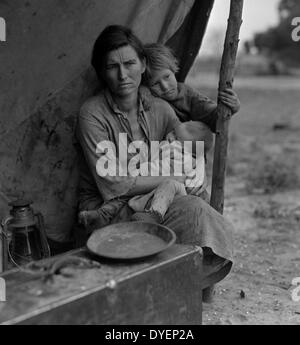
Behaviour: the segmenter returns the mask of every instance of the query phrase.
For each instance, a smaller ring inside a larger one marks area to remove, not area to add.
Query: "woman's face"
[[[145,70],[145,65],[144,61],[141,61],[136,52],[135,49],[128,45],[119,48],[108,53],[103,68],[103,77],[108,86],[112,93],[119,97],[125,97],[134,93],[137,93],[141,80],[142,74]]]
[[[149,81],[149,86],[152,92],[159,97],[160,97],[168,101],[170,101],[174,100],[177,96],[178,92],[177,87],[177,83],[175,75],[170,69],[163,69],[159,70],[152,70],[151,73],[151,77]]]

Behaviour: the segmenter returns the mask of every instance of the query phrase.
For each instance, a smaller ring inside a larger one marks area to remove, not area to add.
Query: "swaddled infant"
[[[180,124],[171,132],[166,136],[168,142],[162,142],[159,147],[159,152],[166,150],[170,150],[170,159],[165,159],[158,153],[155,157],[151,156],[151,163],[145,162],[140,165],[142,170],[143,164],[147,164],[150,173],[155,171],[160,176],[167,176],[184,173],[187,177],[184,184],[175,180],[169,179],[157,186],[153,191],[143,195],[139,195],[134,197],[129,200],[129,206],[138,213],[133,215],[133,220],[149,220],[149,215],[155,218],[156,222],[162,222],[167,211],[175,196],[190,194],[200,196],[205,195],[207,184],[205,170],[205,154],[209,151],[213,144],[213,135],[209,128],[204,123],[197,121],[189,121]]]

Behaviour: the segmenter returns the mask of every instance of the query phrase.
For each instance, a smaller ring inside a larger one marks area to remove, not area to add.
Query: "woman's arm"
[[[117,156],[116,155],[114,160],[109,160],[107,153],[99,148],[100,143],[110,143],[116,146],[117,144],[110,140],[108,125],[104,118],[98,110],[99,109],[92,104],[87,108],[86,106],[81,109],[77,126],[77,137],[82,149],[85,160],[87,164],[87,168],[90,172],[95,183],[99,193],[105,201],[124,195],[135,185],[136,178],[128,174],[120,176],[118,173],[118,169],[121,165]],[[105,157],[112,163],[112,167],[114,171],[101,174],[101,162],[105,161]]]
[[[186,176],[184,175],[182,176],[139,176],[136,178],[136,182],[135,184],[126,195],[130,196],[134,196],[140,194],[148,193],[154,189],[160,184],[165,181],[171,179],[183,183],[185,182]]]

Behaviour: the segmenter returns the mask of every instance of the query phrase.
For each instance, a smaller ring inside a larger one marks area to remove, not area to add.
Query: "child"
[[[174,145],[167,145],[171,152],[172,159],[164,167],[163,160],[159,155],[151,158],[150,167],[148,162],[141,163],[141,169],[143,164],[147,164],[148,169],[156,169],[160,176],[166,176],[169,172],[173,175],[175,168],[175,164],[179,163],[181,168],[181,172],[187,175],[185,185],[174,180],[170,179],[162,183],[152,191],[144,195],[139,195],[134,197],[129,200],[128,205],[136,212],[132,217],[133,220],[154,221],[158,223],[163,222],[164,217],[170,205],[176,196],[181,196],[190,194],[199,196],[208,202],[206,188],[207,186],[205,172],[205,165],[204,154],[211,148],[213,140],[212,134],[206,125],[200,122],[194,121],[188,121],[178,126],[171,132],[167,136]],[[196,141],[204,141],[204,150],[197,150]],[[161,142],[160,147],[161,152],[166,146],[166,142]],[[183,143],[189,141],[190,146]],[[182,169],[184,161],[187,165]]]
[[[181,122],[191,121],[199,121],[207,125],[207,129],[204,128],[202,135],[209,137],[211,131],[215,133],[217,120],[217,104],[196,90],[185,84],[176,81],[175,73],[178,71],[178,62],[172,52],[167,46],[157,43],[152,43],[144,46],[146,58],[146,69],[143,77],[143,81],[150,89],[153,94],[166,100],[172,106]],[[240,107],[240,102],[236,93],[231,89],[226,89],[223,91],[219,91],[218,97],[221,102],[230,108],[233,114],[239,111]],[[205,201],[209,201],[209,195],[206,193]]]
[[[166,100],[174,109],[181,122],[185,122],[190,120],[203,122],[209,127],[212,132],[216,131],[217,114],[216,110],[217,104],[196,90],[176,80],[175,74],[178,70],[178,62],[168,47],[158,43],[154,43],[145,45],[146,65],[146,69],[143,82],[149,87],[153,94]],[[233,114],[239,111],[240,103],[237,95],[232,89],[227,89],[223,91],[219,91],[218,97],[221,102],[230,108]]]

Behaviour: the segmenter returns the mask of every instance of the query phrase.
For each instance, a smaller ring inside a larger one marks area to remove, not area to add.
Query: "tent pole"
[[[218,101],[217,111],[218,115],[213,165],[212,188],[210,204],[214,208],[220,213],[223,214],[224,202],[224,190],[225,176],[227,156],[228,136],[229,121],[232,114],[230,109]],[[226,88],[232,88],[233,82],[234,70],[239,38],[239,32],[242,21],[242,16],[243,0],[231,0],[229,17],[224,46],[220,71],[219,90],[223,90]],[[214,287],[213,285],[203,289],[202,300],[206,302],[212,302]]]
[[[215,146],[213,164],[212,187],[211,198],[210,203],[212,207],[216,209],[219,213],[223,214],[224,200],[224,187],[226,166],[228,139],[228,131],[230,118],[232,114],[229,108],[218,101],[217,111],[218,115],[216,134]],[[230,12],[228,22],[220,71],[219,90],[223,90],[226,88],[232,88],[233,82],[235,63],[239,40],[239,32],[242,21],[243,0],[231,0],[230,7]]]

